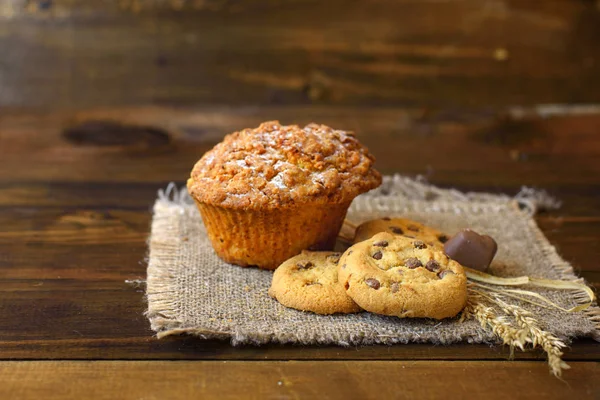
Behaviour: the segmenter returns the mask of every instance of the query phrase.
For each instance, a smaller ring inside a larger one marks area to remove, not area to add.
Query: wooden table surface
[[[275,118],[285,123],[319,122],[354,131],[376,156],[378,169],[386,174],[420,175],[432,183],[461,190],[516,194],[523,185],[543,188],[564,203],[559,210],[539,212],[535,220],[562,256],[597,290],[600,284],[600,12],[593,1],[528,1],[452,0],[435,2],[383,1],[373,3],[299,0],[285,5],[267,1],[121,1],[121,8],[92,0],[12,1],[25,7],[11,11],[0,1],[0,327],[0,399],[113,398],[260,398],[554,398],[595,399],[600,398],[600,344],[588,338],[574,340],[564,357],[571,367],[560,381],[550,375],[542,352],[517,353],[511,362],[507,347],[466,344],[447,346],[420,344],[342,348],[325,346],[231,346],[226,342],[183,337],[154,338],[145,314],[144,288],[134,283],[145,278],[146,244],[156,192],[172,181],[182,185],[195,161],[229,132]]]

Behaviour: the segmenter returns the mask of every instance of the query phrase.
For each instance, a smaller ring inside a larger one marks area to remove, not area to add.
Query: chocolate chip
[[[423,266],[421,262],[421,261],[414,257],[410,257],[412,258],[408,258],[405,262],[405,264],[408,268],[413,269]]]
[[[390,226],[389,228],[393,233],[398,234],[403,234],[403,230],[399,227],[394,226]]]
[[[415,248],[422,249],[426,249],[427,247],[427,245],[423,242],[418,240],[413,243]]]
[[[439,236],[438,235],[438,239],[441,243],[445,243],[447,242],[449,238],[445,235],[443,234]]]
[[[407,227],[408,230],[417,232],[419,231],[419,227],[415,225],[412,225],[412,224]]]
[[[374,246],[381,247],[386,247],[388,246],[388,242],[386,241],[380,241],[373,243]]]
[[[390,221],[392,219],[389,217],[383,217],[382,220],[386,221]]]
[[[341,253],[334,253],[332,254],[327,256],[327,260],[335,264],[336,264],[339,262],[341,255]]]
[[[427,262],[425,266],[426,269],[432,272],[435,272],[441,268],[440,264],[436,261],[435,260],[431,260]]]
[[[444,270],[440,272],[439,271],[438,276],[441,280],[442,279],[446,276],[449,275],[454,275],[455,273],[453,271],[449,270]]]
[[[381,251],[378,251],[376,252],[371,256],[375,259],[378,260],[382,259],[383,255]]]
[[[369,278],[365,280],[365,283],[370,287],[376,290],[380,288],[380,282],[377,280],[373,278]]]
[[[314,267],[314,265],[312,262],[308,261],[304,263],[304,264],[300,262],[296,264],[299,270],[300,269],[309,269]]]
[[[394,282],[390,287],[392,293],[394,293],[398,292],[399,288],[399,284],[396,282]]]

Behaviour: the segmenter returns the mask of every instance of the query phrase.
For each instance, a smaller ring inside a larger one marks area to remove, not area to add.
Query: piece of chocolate
[[[427,247],[427,245],[423,242],[419,240],[416,241],[415,240],[413,244],[415,248],[422,249],[426,249]]]
[[[440,264],[436,261],[435,260],[431,260],[427,262],[425,266],[426,269],[432,272],[436,272],[437,271],[441,268]]]
[[[447,256],[464,266],[481,271],[485,271],[489,266],[497,251],[497,244],[494,239],[487,235],[481,235],[474,231],[469,229],[464,229],[449,239],[444,245],[444,250]]]
[[[373,243],[373,246],[382,247],[386,247],[388,246],[388,242],[386,241],[380,241]]]
[[[302,263],[300,262],[296,264],[297,268],[300,269],[309,269],[314,267],[314,265],[312,262],[308,261],[304,263]]]
[[[442,279],[446,276],[450,275],[454,275],[455,273],[453,271],[449,270],[443,270],[439,272],[438,275],[439,278]]]
[[[406,266],[411,269],[415,269],[423,266],[421,262],[421,261],[414,257],[413,257],[406,259],[405,264]]]
[[[365,280],[366,285],[376,290],[380,288],[380,283],[377,279],[371,278],[369,278]]]
[[[404,233],[402,229],[400,227],[394,226],[390,226],[389,228],[393,233],[398,234],[402,234]]]

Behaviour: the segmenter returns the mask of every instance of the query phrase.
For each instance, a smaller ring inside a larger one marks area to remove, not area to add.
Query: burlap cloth
[[[249,268],[242,268],[222,262],[213,252],[199,214],[185,190],[178,190],[171,184],[167,191],[161,191],[155,204],[149,244],[149,262],[147,272],[148,319],[159,337],[182,333],[194,334],[201,337],[230,339],[232,344],[259,344],[273,342],[279,343],[352,345],[382,343],[428,342],[442,344],[463,341],[478,343],[496,341],[493,334],[474,321],[411,319],[381,316],[365,312],[351,315],[322,316],[286,308],[267,295],[271,280],[272,272]],[[493,236],[500,245],[489,273],[504,277],[524,275],[554,279],[576,280],[572,267],[560,257],[538,228],[532,217],[538,207],[550,207],[554,205],[551,199],[541,193],[526,189],[514,198],[500,195],[465,193],[437,188],[402,176],[385,177],[383,186],[354,200],[346,218],[356,224],[375,217],[400,216],[414,219],[452,234],[466,226]],[[577,337],[590,336],[600,340],[600,309],[595,305],[583,312],[571,313],[527,304],[523,306],[535,313],[542,327],[565,341]],[[567,309],[585,301],[587,297],[572,291],[549,290],[531,287]]]

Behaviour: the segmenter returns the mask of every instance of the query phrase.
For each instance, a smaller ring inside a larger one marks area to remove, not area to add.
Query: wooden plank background
[[[267,105],[314,104],[424,106],[444,108],[540,104],[544,103],[600,103],[600,12],[595,0],[443,0],[431,1],[397,0],[362,1],[184,0],[2,0],[0,8],[0,106],[68,108],[145,104],[168,105],[224,104],[229,105]]]
[[[574,378],[567,384],[548,375],[542,363],[526,362],[515,363],[497,362],[404,362],[400,361],[368,362],[323,361],[319,362],[190,362],[70,362],[25,362],[15,367],[14,363],[0,362],[0,394],[3,398],[54,399],[75,398],[114,399],[117,392],[119,399],[186,399],[192,398],[213,399],[322,399],[408,399],[467,398],[506,399],[506,386],[523,398],[562,399],[571,397],[580,400],[595,399],[597,387],[594,381],[600,370],[598,363],[580,362],[574,364]],[[382,385],[382,376],[393,382]],[[315,370],[325,372],[316,375]]]

